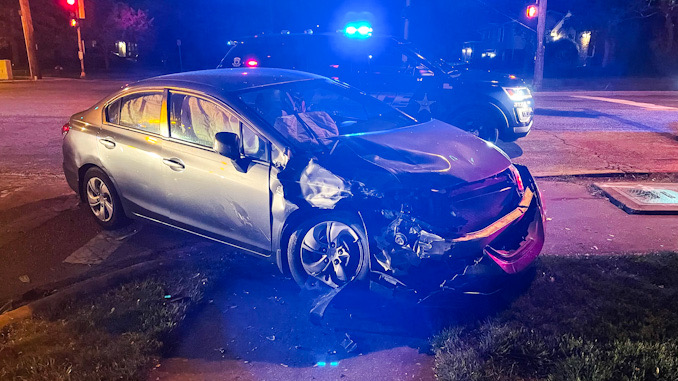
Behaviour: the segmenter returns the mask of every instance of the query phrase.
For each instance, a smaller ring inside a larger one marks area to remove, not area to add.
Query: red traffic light
[[[77,0],[66,0],[67,5],[71,6],[75,5],[76,1]]]
[[[538,13],[538,7],[535,5],[529,5],[526,9],[526,16],[531,19],[537,17]]]

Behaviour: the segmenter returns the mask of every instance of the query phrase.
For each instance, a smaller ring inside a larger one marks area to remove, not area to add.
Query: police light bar
[[[359,21],[361,22],[357,22],[349,23],[344,29],[344,33],[347,37],[352,38],[366,38],[372,36],[373,29],[369,23],[364,21]]]

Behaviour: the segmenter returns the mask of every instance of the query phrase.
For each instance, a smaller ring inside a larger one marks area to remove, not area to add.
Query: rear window
[[[105,111],[107,122],[114,124],[141,130],[146,132],[155,133],[160,133],[160,119],[163,95],[160,93],[137,93],[128,95],[120,98],[108,105]]]

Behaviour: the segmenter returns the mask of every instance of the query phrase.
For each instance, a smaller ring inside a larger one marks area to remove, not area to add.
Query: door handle
[[[165,165],[169,166],[172,170],[177,171],[182,171],[185,169],[185,165],[181,159],[175,158],[165,158],[162,160]]]
[[[106,147],[106,148],[111,149],[115,148],[116,144],[114,140],[112,138],[108,137],[106,138],[101,138],[99,139],[99,143],[100,143]]]

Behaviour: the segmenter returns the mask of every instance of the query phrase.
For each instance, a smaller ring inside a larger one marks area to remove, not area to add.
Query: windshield
[[[263,118],[266,122],[287,139],[298,145],[327,145],[337,136],[382,131],[417,124],[416,120],[372,97],[335,83],[323,80],[311,80],[287,83],[248,90],[238,94],[239,99],[247,106]]]
[[[468,66],[468,64],[460,61],[458,62],[453,62],[447,61],[441,58],[436,58],[436,56],[431,54],[427,54],[430,52],[423,51],[419,48],[415,48],[412,44],[408,43],[404,43],[402,46],[404,53],[409,56],[414,56],[418,58],[425,63],[437,68],[443,72],[448,74],[452,72]]]

